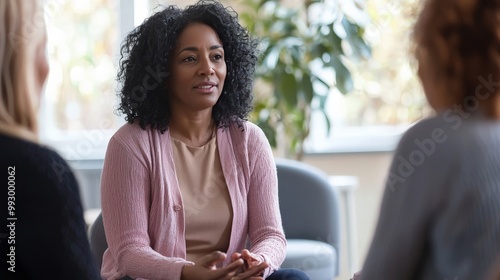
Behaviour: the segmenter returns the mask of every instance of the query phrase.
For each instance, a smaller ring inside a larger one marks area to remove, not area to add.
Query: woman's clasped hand
[[[182,271],[182,280],[188,280],[203,279],[210,280],[214,279],[221,280],[227,279],[234,280],[242,280],[246,279],[257,280],[264,279],[262,276],[263,270],[269,266],[266,262],[259,260],[259,257],[245,249],[240,253],[233,253],[231,257],[231,261],[227,266],[220,268],[217,267],[228,257],[225,253],[218,251],[208,254],[194,262],[194,265],[185,265]]]

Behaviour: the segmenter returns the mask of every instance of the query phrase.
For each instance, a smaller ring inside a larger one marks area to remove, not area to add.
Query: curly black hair
[[[214,29],[223,45],[227,70],[224,86],[220,97],[212,111],[212,116],[219,126],[227,126],[232,122],[246,119],[252,108],[252,104],[255,67],[258,59],[257,54],[257,39],[250,35],[247,29],[240,25],[237,14],[231,7],[224,7],[221,3],[211,0],[202,0],[182,10],[174,5],[166,6],[160,11],[155,13],[127,35],[121,47],[121,58],[117,78],[122,87],[119,93],[120,105],[117,110],[125,115],[125,120],[130,123],[137,120],[144,130],[148,125],[162,133],[167,130],[170,119],[170,114],[167,84],[171,62],[171,54],[177,45],[179,36],[188,24],[196,22],[205,24]]]

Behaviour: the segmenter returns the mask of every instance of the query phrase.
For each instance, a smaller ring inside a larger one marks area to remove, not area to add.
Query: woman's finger
[[[252,279],[252,277],[257,277],[258,280],[260,276],[261,276],[264,270],[269,266],[266,262],[263,262],[237,275],[234,279],[237,280]]]
[[[225,260],[226,256],[226,254],[222,252],[218,251],[216,251],[212,253],[204,256],[195,262],[197,264],[204,267],[211,268],[215,268],[216,264],[221,262]]]

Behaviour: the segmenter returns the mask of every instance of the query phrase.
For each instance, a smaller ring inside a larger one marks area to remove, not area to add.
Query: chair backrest
[[[89,234],[90,246],[95,260],[99,270],[101,269],[102,265],[102,261],[103,255],[108,246],[106,239],[102,218],[102,214],[99,215],[92,225],[89,230]]]
[[[306,239],[326,242],[336,248],[337,256],[338,261],[340,258],[340,221],[339,196],[336,190],[329,182],[326,174],[320,170],[308,164],[294,160],[276,158],[280,208],[285,234],[288,239]]]

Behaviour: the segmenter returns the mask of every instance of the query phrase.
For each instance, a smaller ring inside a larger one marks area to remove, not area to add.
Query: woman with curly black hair
[[[109,142],[102,175],[102,214],[109,247],[104,254],[101,274],[106,279],[144,278],[149,279],[281,279],[285,277],[308,279],[303,272],[291,269],[278,269],[284,258],[286,245],[278,204],[276,167],[269,144],[262,131],[246,119],[251,107],[257,42],[238,22],[236,12],[215,1],[201,1],[185,9],[169,6],[154,14],[128,35],[122,47],[122,58],[118,77],[123,86],[120,93],[121,103],[119,109],[126,117],[128,123],[118,130]]]

